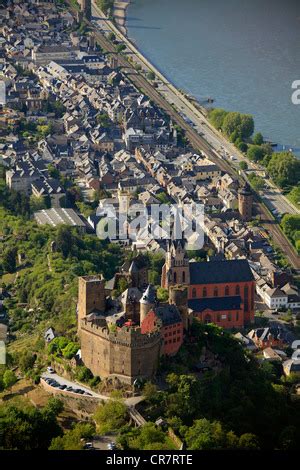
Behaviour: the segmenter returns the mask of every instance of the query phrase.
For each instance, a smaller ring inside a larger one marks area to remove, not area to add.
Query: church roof
[[[205,284],[232,283],[237,282],[245,282],[255,280],[247,260],[243,259],[239,260],[227,260],[204,262],[190,262],[190,285]]]
[[[214,311],[222,311],[239,310],[241,307],[241,296],[226,296],[224,297],[217,297],[196,299],[192,299],[188,301],[188,307],[195,312],[201,312],[207,309]]]

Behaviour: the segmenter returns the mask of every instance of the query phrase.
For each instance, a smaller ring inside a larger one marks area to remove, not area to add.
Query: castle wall
[[[105,328],[100,327],[84,320],[81,323],[80,334],[82,359],[84,363],[94,374],[102,377],[106,377],[110,375],[117,375],[126,382],[132,383],[137,377],[150,378],[155,375],[157,368],[161,345],[161,336],[159,332],[148,334],[142,334],[140,329],[133,329],[124,327],[116,330],[116,332],[110,332]]]

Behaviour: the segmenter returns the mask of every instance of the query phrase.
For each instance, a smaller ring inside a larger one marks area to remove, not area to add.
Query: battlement
[[[144,334],[141,333],[141,327],[127,327],[117,328],[116,331],[111,331],[106,327],[98,325],[94,322],[90,322],[85,319],[83,319],[81,323],[81,329],[99,336],[99,339],[103,339],[112,343],[121,345],[126,346],[132,348],[137,348],[144,347],[148,345],[156,342],[160,340],[161,336],[159,331],[155,331],[150,333]]]

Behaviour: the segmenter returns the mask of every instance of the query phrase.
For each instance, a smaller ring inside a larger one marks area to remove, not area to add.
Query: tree
[[[74,428],[66,432],[63,436],[59,436],[53,439],[49,448],[49,450],[83,450],[84,443],[83,443],[82,439],[91,439],[95,432],[95,429],[93,425],[88,423],[87,424],[79,423],[74,426]]]
[[[300,162],[294,155],[289,152],[281,152],[273,154],[268,164],[267,168],[272,178],[276,184],[282,188],[295,185],[299,183],[300,177]]]
[[[121,400],[113,399],[99,406],[95,413],[94,418],[99,428],[99,432],[104,434],[110,432],[118,431],[126,422],[127,416],[127,409],[124,403]]]
[[[163,431],[157,428],[154,423],[149,422],[140,428],[140,432],[137,438],[133,440],[132,445],[135,448],[141,450],[158,450],[165,447],[160,447],[164,444],[166,436]]]
[[[3,384],[5,389],[9,389],[17,382],[17,378],[15,374],[12,370],[8,369],[4,371],[3,378]]]
[[[50,444],[51,440],[63,432],[57,422],[56,416],[52,413],[46,407],[40,410],[28,405],[23,408],[5,404],[5,406],[0,406],[0,448],[7,450],[29,450],[33,449],[46,450]]]
[[[4,253],[2,261],[3,268],[5,272],[13,273],[16,269],[16,260],[17,250],[14,246],[13,248],[8,248]]]
[[[240,168],[245,171],[246,170],[248,169],[248,165],[247,162],[243,161],[242,160],[239,164]]]
[[[23,373],[24,373],[32,369],[36,360],[36,355],[29,351],[24,351],[20,357],[19,362],[19,366]]]
[[[249,179],[252,187],[253,187],[254,190],[258,192],[263,190],[265,183],[264,179],[261,177],[254,174],[250,175],[249,174]]]
[[[253,434],[249,433],[244,433],[246,434],[241,435],[239,441],[239,448],[243,449],[244,450],[259,450],[260,447],[259,444],[257,437]]]
[[[296,450],[298,449],[298,445],[299,433],[296,427],[291,425],[284,428],[281,433],[279,437],[279,443],[280,449],[287,450]]]
[[[122,51],[126,50],[126,45],[122,43],[120,44],[118,44],[116,48],[116,51],[119,53],[124,52]]]
[[[56,416],[63,412],[64,408],[64,406],[63,401],[56,397],[50,397],[46,406],[47,410],[48,410]]]
[[[225,117],[227,116],[228,112],[223,109],[217,108],[209,112],[209,119],[213,126],[217,129],[222,129]]]
[[[264,141],[262,133],[259,132],[257,133],[253,136],[252,142],[253,140],[253,144],[258,145],[262,145]]]
[[[229,138],[230,136],[232,141],[236,141],[238,139],[245,140],[249,138],[252,134],[254,130],[254,121],[252,115],[243,114],[236,112],[229,112],[225,117],[222,126],[222,130]]]
[[[64,225],[60,225],[58,229],[57,235],[55,240],[56,246],[57,251],[61,252],[64,258],[66,258],[71,254],[75,240],[72,231],[70,227]]]
[[[257,162],[263,159],[264,155],[264,150],[261,146],[255,145],[253,145],[249,147],[247,151],[247,157],[252,161]]]
[[[156,77],[154,72],[153,71],[149,71],[151,72],[148,72],[147,76],[148,80],[152,80],[151,81],[155,80]]]
[[[157,388],[156,385],[150,382],[146,382],[144,385],[143,390],[143,396],[147,399],[145,400],[151,401],[155,396],[157,392]]]
[[[194,421],[194,424],[186,431],[185,438],[187,443],[188,449],[193,450],[214,450],[219,449],[226,448],[226,434],[223,429],[221,423],[217,421],[211,422],[205,418]],[[232,445],[233,437],[234,433],[231,433],[230,438],[231,445]]]

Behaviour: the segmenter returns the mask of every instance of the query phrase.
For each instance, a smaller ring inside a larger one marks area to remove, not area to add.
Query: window
[[[228,313],[228,321],[231,321],[232,317],[231,313]]]
[[[183,272],[182,275],[182,282],[185,283],[185,272]]]
[[[247,312],[249,311],[249,289],[247,285],[244,288],[244,311]]]
[[[214,295],[213,293],[214,297],[218,297],[218,289],[216,286],[214,289]]]
[[[207,297],[207,289],[205,286],[203,289],[203,294],[202,292],[203,297]]]
[[[240,286],[238,285],[236,285],[235,293],[236,295],[240,295]]]
[[[217,315],[217,322],[220,322],[221,320],[221,316],[219,312]]]
[[[177,281],[177,274],[178,273],[174,272],[174,277],[173,275],[174,283],[178,282]]]
[[[212,321],[211,316],[208,314],[206,314],[204,319],[205,323],[211,323]]]
[[[225,289],[225,296],[229,296],[229,286],[226,286]]]
[[[236,321],[240,320],[239,319],[239,312],[236,312]]]
[[[196,296],[196,288],[193,288],[192,291],[192,297],[195,298]]]

